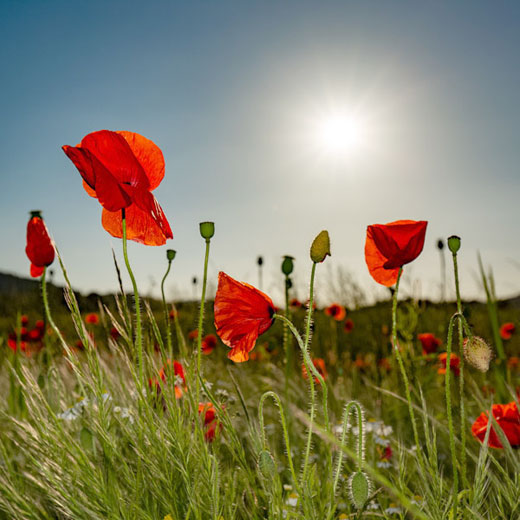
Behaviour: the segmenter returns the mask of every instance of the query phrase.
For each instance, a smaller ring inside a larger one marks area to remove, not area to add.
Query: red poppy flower
[[[28,258],[31,262],[30,273],[32,277],[38,277],[42,275],[45,267],[51,265],[55,257],[55,251],[54,246],[50,237],[46,226],[39,211],[33,211],[27,226],[27,245],[25,250]]]
[[[516,356],[513,356],[508,359],[507,365],[509,369],[514,370],[520,368],[520,358]]]
[[[387,461],[388,461],[392,458],[393,454],[393,450],[392,450],[390,445],[388,445],[384,447],[380,454],[380,460]]]
[[[97,198],[103,207],[102,218],[102,225],[111,235],[118,238],[122,238],[122,209],[125,209],[127,228],[127,238],[148,245],[163,245],[167,239],[173,238],[172,231],[162,209],[151,192],[158,187],[164,176],[165,166],[162,152],[153,142],[138,134],[130,132],[101,130],[91,133],[84,137],[77,147],[63,146],[64,151],[78,169],[83,179],[84,188],[90,196]]]
[[[20,322],[22,326],[24,326],[28,325],[29,321],[29,317],[26,315],[22,315],[20,319]]]
[[[389,360],[385,357],[386,358],[382,358],[378,361],[378,365],[381,370],[386,372],[390,372],[391,370],[391,365]]]
[[[181,397],[186,389],[185,384],[185,377],[183,367],[180,362],[167,359],[165,364],[159,372],[159,377],[162,382],[166,382],[167,378],[171,375],[173,370],[173,375],[175,379],[174,383],[175,387],[175,395],[178,400]]]
[[[112,327],[110,330],[110,337],[115,341],[120,338],[120,334],[117,328],[116,327]]]
[[[512,336],[516,329],[515,325],[511,322],[507,322],[502,325],[500,329],[500,334],[501,338],[505,340],[509,340]]]
[[[492,407],[492,414],[500,428],[501,428],[506,437],[513,448],[520,448],[520,413],[517,405],[514,401],[507,404],[494,404]],[[473,434],[480,442],[484,441],[488,423],[488,416],[487,412],[483,412],[476,420],[472,426],[471,430]],[[493,426],[492,425],[489,437],[489,446],[493,448],[504,448]]]
[[[188,333],[188,339],[193,340],[197,339],[198,337],[198,329],[194,329]]]
[[[328,307],[324,310],[325,314],[331,317],[336,321],[342,321],[346,316],[346,311],[344,307],[337,303],[333,303]]]
[[[35,323],[35,327],[39,329],[43,329],[45,328],[45,324],[43,320],[37,320]]]
[[[198,411],[199,415],[204,415],[204,425],[205,431],[204,436],[207,441],[212,442],[216,436],[217,428],[220,432],[222,429],[222,424],[217,420],[215,409],[212,403],[208,402],[209,403],[199,403]]]
[[[90,313],[85,316],[85,321],[87,324],[98,325],[99,323],[99,317],[97,313]]]
[[[402,220],[385,224],[377,224],[368,226],[365,247],[365,259],[370,273],[376,282],[386,286],[393,286],[397,281],[399,268],[408,263],[412,262],[422,251],[424,244],[427,222],[421,221]]]
[[[171,309],[169,312],[169,319],[174,321],[177,315],[177,311],[175,309]]]
[[[441,340],[431,333],[422,333],[418,334],[418,338],[421,343],[422,347],[422,354],[425,355],[431,354],[437,351],[438,347],[442,344],[442,340]]]
[[[354,328],[354,324],[353,320],[349,318],[349,319],[346,320],[344,324],[344,332],[348,333],[352,332],[353,328]]]
[[[302,304],[298,299],[294,298],[289,302],[290,307],[297,308],[303,307],[302,306]]]
[[[215,335],[211,334],[205,336],[202,340],[201,345],[202,353],[206,355],[209,355],[215,348],[217,344],[217,339]]]
[[[314,366],[325,381],[328,375],[326,368],[325,361],[321,358],[316,358],[312,360]],[[306,364],[302,364],[302,374],[305,379],[307,379],[308,378],[307,369],[305,365]],[[320,384],[319,378],[315,377],[314,379],[317,384]]]
[[[451,353],[450,360],[450,369],[457,377],[460,373],[460,369],[459,367],[460,363],[460,359],[458,355]],[[448,353],[444,352],[438,356],[440,366],[437,371],[438,374],[446,374],[447,354]]]
[[[220,271],[217,291],[214,303],[214,320],[216,331],[223,343],[232,349],[228,354],[228,358],[235,362],[243,362],[249,360],[249,352],[254,348],[257,338],[271,327],[273,320],[273,316],[275,312],[273,302],[267,295],[248,284],[235,280],[223,272]]]

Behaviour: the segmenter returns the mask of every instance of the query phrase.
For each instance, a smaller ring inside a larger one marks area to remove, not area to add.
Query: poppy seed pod
[[[460,248],[461,244],[461,238],[455,235],[453,235],[448,238],[448,247],[453,254],[457,253]]]
[[[294,264],[293,262],[294,258],[290,256],[286,256],[282,257],[284,258],[282,262],[281,269],[284,275],[288,276],[292,273],[294,268]]]
[[[200,233],[203,238],[207,240],[211,239],[214,235],[215,230],[215,226],[213,222],[204,222],[200,223]]]
[[[437,242],[437,247],[441,252],[444,248],[445,244],[443,239],[439,239]]]
[[[328,231],[324,230],[317,235],[312,244],[310,250],[310,254],[311,260],[315,263],[320,263],[324,261],[326,257],[331,255],[330,248],[330,240],[329,236]]]
[[[491,361],[493,357],[493,352],[491,348],[484,339],[474,336],[464,339],[463,348],[464,359],[473,367],[482,372],[487,372]]]
[[[176,255],[176,251],[174,250],[169,249],[166,251],[167,259],[169,262],[173,261]]]

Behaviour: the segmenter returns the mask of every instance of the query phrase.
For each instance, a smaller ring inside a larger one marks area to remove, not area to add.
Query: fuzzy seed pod
[[[484,339],[473,335],[472,337],[464,339],[463,348],[464,359],[472,366],[478,370],[483,372],[487,372],[491,361],[493,357],[493,352],[491,348]]]
[[[330,240],[328,232],[329,231],[323,230],[316,237],[313,242],[311,246],[310,253],[311,260],[315,263],[320,263],[324,261],[326,257],[331,255],[330,246]]]
[[[350,476],[348,483],[348,489],[350,498],[354,505],[357,509],[361,509],[369,498],[371,491],[371,483],[367,475],[359,470]]]

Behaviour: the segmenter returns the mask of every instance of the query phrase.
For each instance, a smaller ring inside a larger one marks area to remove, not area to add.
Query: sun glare
[[[316,138],[317,144],[323,153],[330,155],[341,155],[349,153],[359,147],[363,142],[363,128],[359,121],[352,117],[340,114],[328,115],[322,118],[316,125]]]

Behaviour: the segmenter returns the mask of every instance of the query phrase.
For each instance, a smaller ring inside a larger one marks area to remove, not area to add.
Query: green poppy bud
[[[258,460],[258,467],[263,477],[267,479],[273,479],[276,474],[276,465],[274,460],[270,452],[266,450],[262,450],[259,455]]]
[[[311,246],[310,253],[311,260],[315,263],[320,263],[324,261],[326,257],[331,255],[330,248],[330,240],[328,232],[329,231],[323,230],[316,237],[313,242]]]
[[[437,247],[441,252],[444,248],[445,244],[443,239],[439,239],[437,242]]]
[[[482,372],[487,372],[493,357],[493,352],[491,348],[484,339],[476,336],[474,336],[465,339],[463,345],[463,352],[465,360],[473,367]]]
[[[359,470],[351,476],[348,482],[348,489],[351,500],[357,509],[361,509],[369,498],[371,488],[371,484],[369,478],[363,472]]]
[[[283,259],[281,267],[282,272],[287,276],[291,274],[292,273],[294,268],[294,264],[293,262],[294,258],[290,256],[284,256]]]
[[[176,255],[176,251],[171,249],[167,249],[166,253],[168,261],[170,262],[173,261]]]
[[[200,233],[203,238],[207,240],[211,239],[214,235],[215,230],[215,226],[213,222],[204,222],[200,223]]]
[[[448,238],[448,247],[453,254],[457,253],[460,248],[461,244],[461,240],[460,237],[453,235]]]

